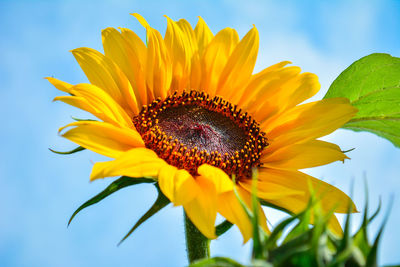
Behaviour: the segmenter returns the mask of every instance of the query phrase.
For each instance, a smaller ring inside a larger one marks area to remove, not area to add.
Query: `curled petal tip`
[[[150,27],[150,26],[146,20],[141,15],[137,13],[131,13],[131,15],[135,17],[143,27],[147,28]]]

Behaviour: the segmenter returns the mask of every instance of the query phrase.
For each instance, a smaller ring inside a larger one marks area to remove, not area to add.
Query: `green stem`
[[[186,214],[184,214],[185,226],[186,242],[187,252],[189,263],[193,263],[195,261],[201,259],[210,257],[210,240],[205,237],[190,220]]]

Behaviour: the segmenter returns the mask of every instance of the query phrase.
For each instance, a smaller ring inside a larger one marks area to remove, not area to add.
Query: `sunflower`
[[[310,198],[310,187],[321,200],[321,205],[326,212],[347,213],[349,204],[355,212],[354,204],[348,196],[338,189],[298,170],[345,160],[346,156],[337,145],[317,139],[334,131],[355,115],[356,111],[345,98],[334,98],[306,103],[302,103],[316,94],[320,87],[317,76],[311,73],[301,73],[300,67],[288,66],[289,61],[280,62],[253,75],[259,44],[258,30],[254,26],[241,40],[234,29],[226,28],[214,35],[201,17],[194,30],[186,20],[174,21],[167,17],[167,29],[164,37],[154,29],[139,14],[133,14],[146,30],[146,44],[132,30],[108,28],[102,31],[104,54],[89,48],[79,48],[71,51],[90,82],[74,85],[52,78],[47,78],[56,88],[69,94],[54,99],[92,113],[100,121],[86,120],[73,122],[60,129],[62,136],[83,147],[113,159],[109,161],[94,163],[90,179],[120,176],[155,178],[165,196],[176,206],[183,206],[185,213],[199,230],[210,239],[216,238],[215,225],[217,212],[237,226],[242,234],[245,242],[252,237],[252,225],[236,195],[240,196],[246,205],[251,206],[252,170],[257,169],[257,197],[266,202],[293,213],[298,213],[305,208]],[[340,234],[342,229],[334,215],[329,224],[333,232]],[[260,226],[268,232],[267,222],[264,212],[259,205]]]

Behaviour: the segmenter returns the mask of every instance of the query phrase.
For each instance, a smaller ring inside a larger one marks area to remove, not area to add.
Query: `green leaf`
[[[97,203],[110,195],[123,188],[129,186],[144,183],[154,183],[154,180],[147,178],[135,178],[123,176],[118,179],[110,184],[108,187],[98,194],[80,206],[72,215],[68,223],[68,226],[76,215],[82,210],[92,205]]]
[[[331,266],[336,266],[336,265],[345,261],[351,257],[353,250],[353,239],[351,235],[351,220],[352,218],[351,213],[352,207],[351,203],[348,203],[347,214],[344,227],[343,236],[341,240],[337,249],[336,254],[330,265]],[[353,183],[352,181],[350,197],[352,196],[353,188]]]
[[[370,248],[370,246],[368,238],[367,230],[369,222],[368,214],[369,206],[368,188],[365,176],[364,178],[365,203],[364,210],[363,214],[364,212],[363,220],[360,227],[356,233],[355,233],[353,238],[354,240],[354,244],[358,247],[365,257],[369,254]],[[379,204],[378,208],[380,209],[380,205]]]
[[[155,184],[156,187],[158,192],[158,196],[156,200],[149,210],[142,216],[130,230],[123,238],[119,243],[118,245],[119,245],[133,233],[140,225],[146,221],[155,214],[170,203],[170,201],[161,191],[158,185],[159,184]]]
[[[190,265],[189,267],[244,267],[246,266],[242,265],[235,261],[229,258],[221,257],[215,257],[213,258],[203,259],[196,262]]]
[[[308,231],[311,220],[311,210],[310,203],[309,205],[299,217],[299,221],[298,222],[290,232],[288,233],[283,241],[283,243],[285,243]]]
[[[381,203],[381,198],[379,198],[378,206],[376,210],[372,216],[368,219],[368,223],[370,223],[376,218],[379,213],[381,209],[382,201]]]
[[[48,149],[52,152],[58,154],[64,154],[62,155],[72,154],[80,151],[85,150],[85,148],[80,146],[76,147],[75,149],[68,151],[64,152],[56,151],[50,148]]]
[[[376,217],[380,209],[380,203],[376,211],[370,218],[368,215],[368,197],[366,200],[365,212],[363,222],[356,234],[352,235],[350,231],[350,226],[352,206],[348,205],[348,216],[346,219],[345,227],[343,236],[338,236],[334,234],[327,228],[331,216],[334,216],[334,207],[330,210],[322,210],[320,203],[311,190],[311,198],[306,208],[301,212],[283,221],[275,226],[270,234],[265,241],[261,243],[265,255],[256,262],[269,264],[275,267],[325,266],[328,267],[351,266],[358,267],[364,266],[368,267],[377,266],[377,251],[382,234],[383,226],[379,231],[375,240],[371,246],[368,242],[367,235],[367,227],[372,220]],[[273,206],[269,202],[262,201],[262,205]],[[386,224],[387,219],[390,209],[390,207],[382,225]],[[313,219],[313,227],[309,227],[309,223],[311,218]],[[259,266],[254,264],[254,259],[251,266]],[[365,188],[367,197],[369,191]]]
[[[274,266],[289,266],[285,262],[289,261],[296,257],[296,255],[303,254],[303,253],[311,255],[309,252],[311,239],[311,230],[310,230],[298,236],[290,241],[279,246],[269,251],[269,254],[268,254],[270,261],[274,263]],[[311,266],[309,265],[303,265],[306,266]]]
[[[299,217],[293,216],[286,219],[281,222],[276,226],[275,226],[273,230],[268,238],[265,243],[265,248],[267,249],[271,249],[276,247],[277,246],[277,242],[278,240],[282,235],[287,226],[288,226]]]
[[[341,97],[345,97],[349,99],[352,105],[358,109],[358,113],[347,123],[341,128],[350,129],[356,131],[367,131],[387,139],[392,142],[395,146],[400,147],[400,58],[394,57],[388,54],[375,53],[362,58],[351,65],[339,75],[330,87],[324,98]]]

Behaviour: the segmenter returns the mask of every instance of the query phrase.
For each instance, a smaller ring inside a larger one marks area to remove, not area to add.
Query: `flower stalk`
[[[188,259],[189,263],[192,263],[197,260],[210,257],[210,240],[203,235],[191,221],[188,216],[184,212],[185,228],[186,244]]]

